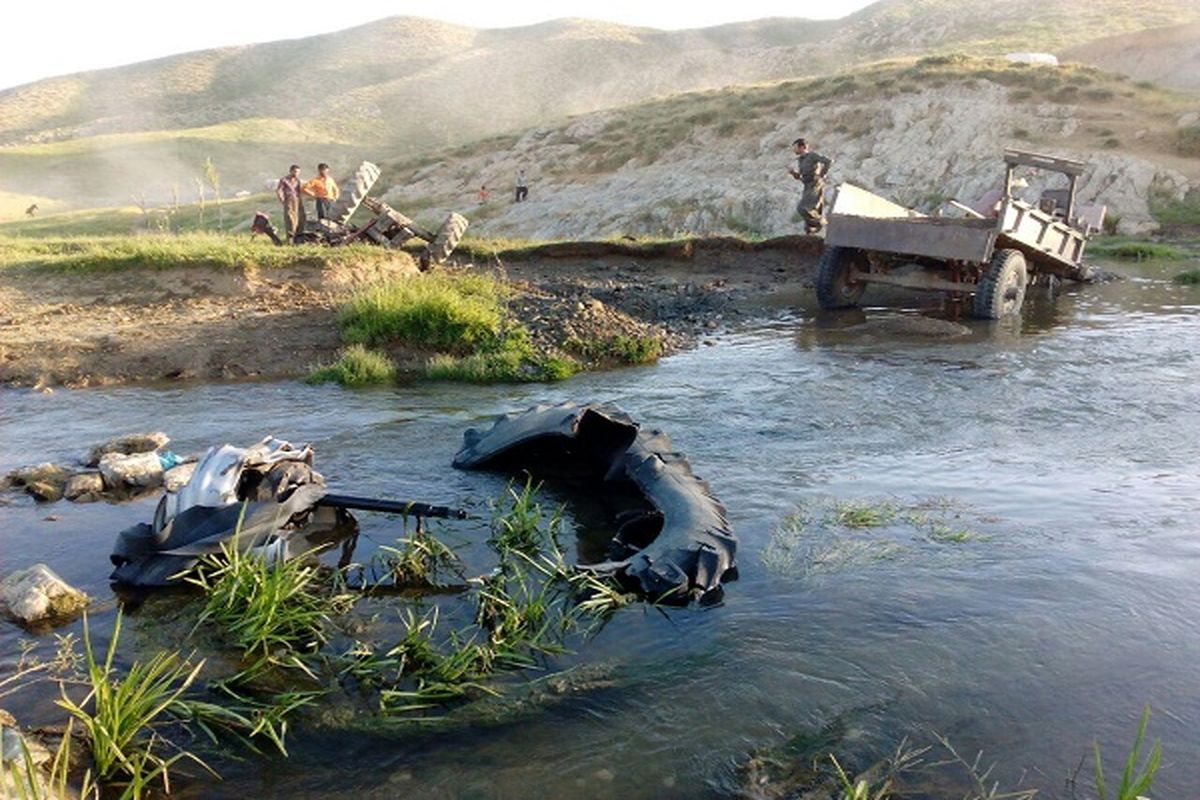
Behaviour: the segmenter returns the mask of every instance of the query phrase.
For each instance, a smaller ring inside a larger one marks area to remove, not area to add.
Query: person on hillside
[[[330,166],[326,163],[320,163],[317,168],[318,172],[317,176],[302,185],[300,190],[305,196],[315,197],[316,215],[318,219],[328,219],[331,206],[339,197],[340,191],[335,181],[330,174]]]
[[[517,174],[515,193],[515,202],[523,202],[528,196],[528,189],[524,169],[520,169]]]
[[[289,167],[288,174],[279,180],[276,189],[276,195],[283,207],[284,228],[287,240],[294,244],[299,243],[306,219],[304,206],[302,200],[302,183],[300,179],[301,166],[294,164]]]
[[[486,185],[481,185],[477,195],[479,205],[485,205],[490,197],[490,193]]]
[[[34,203],[29,206],[25,211],[25,214],[30,217],[34,217],[39,209],[38,204]]]
[[[793,151],[796,157],[796,166],[788,171],[794,179],[802,182],[803,190],[796,209],[804,221],[806,233],[814,234],[820,231],[824,224],[823,211],[825,183],[825,178],[832,163],[830,159],[810,151],[806,139],[798,138],[793,141]]]

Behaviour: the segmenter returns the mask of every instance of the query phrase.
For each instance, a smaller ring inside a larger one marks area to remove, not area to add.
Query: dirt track
[[[374,270],[299,268],[273,271],[216,269],[136,270],[78,276],[18,269],[0,270],[0,383],[17,386],[84,386],[131,382],[291,377],[305,374],[316,363],[333,359],[341,345],[335,308],[356,287],[377,278],[415,271],[410,259],[399,253],[395,262]],[[754,245],[725,238],[656,248],[600,242],[548,246],[522,261],[495,260],[476,268],[503,270],[521,292],[512,307],[541,343],[551,346],[568,334],[659,332],[670,349],[688,345],[702,332],[725,326],[779,304],[779,299],[807,285],[822,243],[803,237],[788,237]],[[416,367],[425,354],[400,352],[401,365]]]

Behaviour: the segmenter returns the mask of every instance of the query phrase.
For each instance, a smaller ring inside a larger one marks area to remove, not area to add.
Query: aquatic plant
[[[395,586],[412,587],[431,587],[437,585],[439,576],[449,571],[462,578],[462,565],[454,550],[419,526],[411,536],[398,539],[396,547],[384,545],[380,547],[379,561]]]
[[[523,487],[518,491],[510,481],[507,488],[508,503],[506,508],[494,503],[491,525],[491,535],[488,542],[500,555],[502,560],[511,552],[516,551],[527,555],[536,554],[549,544],[556,543],[562,526],[561,509],[548,513],[535,498],[543,484],[534,485],[532,477],[528,476]]]
[[[1038,793],[1037,788],[1008,790],[1002,789],[999,781],[992,778],[992,774],[996,766],[995,762],[983,767],[983,751],[977,752],[974,758],[969,761],[961,755],[944,735],[936,734],[937,740],[950,757],[942,761],[929,764],[931,769],[954,765],[962,769],[971,784],[971,790],[964,796],[964,800],[1032,800]]]
[[[893,504],[886,502],[873,503],[868,501],[858,500],[836,501],[831,509],[832,523],[843,527],[858,529],[880,527],[889,523],[897,516],[897,510]]]
[[[332,382],[348,387],[357,387],[391,382],[395,380],[397,372],[396,364],[384,353],[368,349],[362,345],[356,343],[344,349],[337,360],[330,364],[317,366],[309,374],[307,381],[312,384]]]
[[[135,661],[123,676],[117,677],[113,664],[121,629],[122,615],[118,613],[109,645],[102,663],[96,658],[86,616],[84,622],[84,651],[88,694],[77,703],[64,690],[58,704],[78,721],[88,744],[97,780],[103,783],[124,781],[129,797],[140,799],[156,781],[170,792],[170,770],[180,760],[187,759],[210,771],[208,765],[195,755],[172,744],[157,731],[173,719],[171,709],[195,680],[205,662],[191,666],[175,651],[161,651],[145,662]]]
[[[1143,759],[1141,752],[1150,715],[1150,706],[1146,705],[1143,712],[1133,744],[1127,757],[1120,781],[1115,794],[1111,796],[1117,800],[1136,800],[1147,795],[1161,763],[1162,749],[1160,742],[1156,742]],[[1100,750],[1099,743],[1094,741],[1093,746],[1095,763],[1094,770],[1096,791],[1100,800],[1109,800],[1110,796]]]
[[[247,656],[254,656],[266,663],[310,671],[298,654],[312,652],[326,641],[325,627],[331,617],[348,611],[355,599],[353,595],[334,593],[318,582],[318,567],[299,558],[283,560],[241,551],[235,543],[221,544],[221,554],[203,557],[200,569],[185,579],[205,591],[206,601],[196,625],[212,624],[228,635]]]
[[[1200,268],[1183,271],[1174,277],[1174,282],[1183,285],[1200,285]]]

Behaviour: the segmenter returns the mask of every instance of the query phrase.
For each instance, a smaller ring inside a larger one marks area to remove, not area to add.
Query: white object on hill
[[[1007,61],[1019,63],[1042,64],[1054,66],[1059,66],[1059,59],[1054,55],[1049,53],[1027,52],[1015,52],[1004,55]]]

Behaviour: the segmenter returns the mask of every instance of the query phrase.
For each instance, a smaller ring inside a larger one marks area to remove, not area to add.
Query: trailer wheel
[[[1020,251],[1013,249],[1002,249],[996,251],[984,274],[979,280],[974,299],[974,316],[984,319],[998,319],[1020,313],[1028,284],[1028,272],[1025,257]]]
[[[861,271],[866,271],[868,267],[864,253],[858,249],[832,246],[826,248],[819,262],[816,284],[817,299],[821,308],[827,310],[848,308],[857,306],[865,288],[865,283],[850,280],[851,267],[856,267]]]
[[[421,268],[426,269],[432,265],[438,265],[445,261],[457,246],[462,238],[469,224],[468,220],[461,215],[452,212],[447,217],[433,240],[428,245],[421,257]]]

